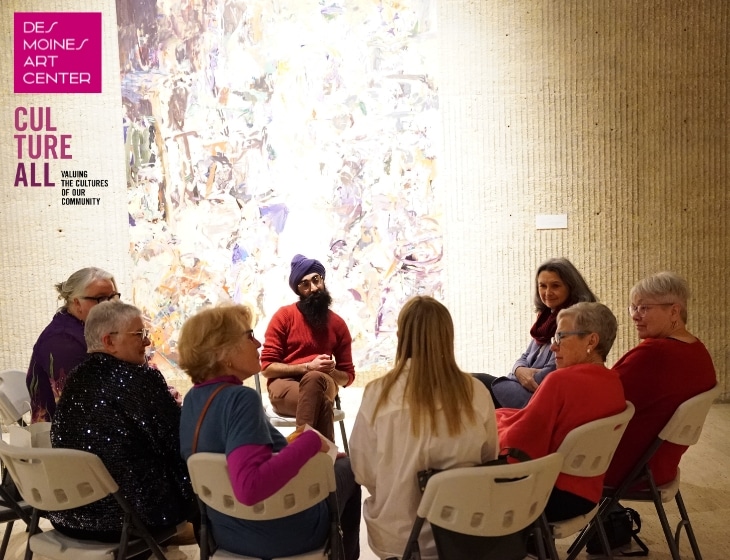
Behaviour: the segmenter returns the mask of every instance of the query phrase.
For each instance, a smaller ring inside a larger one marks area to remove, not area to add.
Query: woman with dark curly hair
[[[593,302],[598,301],[580,273],[567,258],[554,258],[543,262],[537,269],[535,280],[534,306],[537,313],[537,318],[530,331],[532,338],[527,349],[515,363],[507,376],[499,377],[481,373],[473,374],[487,386],[491,393],[496,407],[519,408],[525,407],[540,383],[556,368],[555,355],[551,349],[550,340],[555,334],[558,312],[580,302]]]

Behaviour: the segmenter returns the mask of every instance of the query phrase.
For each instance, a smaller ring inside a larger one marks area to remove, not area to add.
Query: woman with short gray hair
[[[616,373],[605,367],[604,363],[616,336],[617,320],[609,308],[602,304],[593,302],[581,302],[558,312],[556,331],[550,347],[555,354],[557,369],[543,381],[526,407],[522,409],[501,408],[496,411],[500,446],[521,448],[533,459],[545,456],[556,451],[571,430],[588,422],[617,414],[625,410],[626,402],[621,384]],[[548,521],[559,521],[583,515],[594,508],[602,496],[603,476],[577,477],[559,474],[545,510]]]
[[[31,422],[52,422],[58,398],[63,391],[69,372],[85,358],[87,350],[84,334],[84,323],[91,309],[100,302],[119,299],[120,295],[114,278],[109,272],[95,267],[79,269],[71,274],[68,279],[55,285],[58,297],[62,302],[49,325],[44,329],[34,346],[26,380],[31,399]]]
[[[716,383],[715,371],[711,356],[703,343],[686,329],[689,288],[685,279],[673,272],[663,271],[643,279],[631,289],[628,311],[641,342],[619,359],[613,367],[623,385],[626,396],[635,406],[635,415],[629,423],[606,474],[606,484],[613,486],[620,484],[669,420],[679,405],[693,396],[711,389]],[[660,486],[676,479],[679,460],[688,447],[664,443],[649,462],[656,484]]]
[[[139,308],[117,301],[101,302],[88,313],[85,333],[89,351],[87,358],[74,369],[58,403],[51,430],[52,447],[84,450],[98,455],[119,486],[122,493],[153,533],[170,530],[186,519],[195,519],[197,510],[185,463],[181,457],[178,436],[180,417],[180,409],[170,394],[162,374],[146,364],[145,349],[151,342]],[[123,513],[114,500],[102,500],[79,508],[55,512],[48,512],[47,516],[56,529],[70,537],[111,542],[117,541],[121,536]]]

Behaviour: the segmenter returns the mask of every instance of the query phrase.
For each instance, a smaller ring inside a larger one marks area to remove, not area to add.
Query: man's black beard
[[[328,320],[328,311],[332,301],[331,294],[324,288],[306,296],[300,295],[300,302],[297,304],[307,323],[312,327],[316,329],[326,328]]]

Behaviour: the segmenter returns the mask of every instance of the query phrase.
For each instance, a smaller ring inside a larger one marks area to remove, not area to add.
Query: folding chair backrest
[[[26,373],[19,370],[5,370],[0,373],[0,422],[5,425],[9,425],[19,421],[23,415],[31,410],[30,401],[30,396],[26,384]]]
[[[633,404],[627,401],[625,410],[618,414],[593,421],[577,427],[570,431],[566,436],[557,451],[565,457],[561,472],[565,474],[582,477],[592,477],[602,475],[607,471],[615,451],[626,428],[635,411]]]
[[[698,443],[706,417],[714,401],[721,394],[720,385],[716,384],[714,388],[689,399],[679,406],[666,425],[659,434],[660,439],[680,445],[689,446]]]
[[[8,441],[11,445],[21,447],[48,448],[52,447],[50,438],[51,422],[37,422],[26,426],[12,425],[8,427]]]
[[[98,456],[84,451],[70,449],[18,447],[0,441],[0,458],[9,471],[21,495],[26,502],[38,510],[51,511],[65,510],[86,505],[101,499],[119,489],[117,485]]]
[[[554,453],[545,457],[520,463],[500,465],[449,469],[432,476],[429,480],[419,505],[417,515],[435,525],[458,533],[475,536],[500,536],[516,533],[531,524],[542,514],[563,463],[562,455]]]
[[[215,453],[195,453],[189,457],[187,462],[193,488],[198,497],[210,508],[233,517],[250,520],[264,520],[275,519],[299,513],[328,498],[329,494],[336,491],[336,484],[332,459],[324,453],[318,453],[303,466],[297,475],[272,496],[252,506],[246,506],[235,498],[228,473],[225,454]]]

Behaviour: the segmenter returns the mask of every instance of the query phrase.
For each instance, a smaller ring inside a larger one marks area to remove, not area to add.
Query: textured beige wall
[[[728,244],[728,30],[730,3],[720,0],[701,2],[661,1],[445,0],[438,2],[438,78],[444,124],[444,153],[439,164],[439,185],[446,212],[447,302],[457,322],[459,362],[467,369],[504,374],[528,342],[534,269],[546,257],[567,256],[580,268],[602,301],[615,310],[620,321],[619,339],[609,359],[611,363],[637,342],[625,311],[629,288],[644,275],[667,268],[686,275],[696,295],[690,303],[690,328],[710,349],[728,400],[728,271],[730,263]],[[81,266],[98,265],[119,275],[122,293],[130,293],[125,180],[120,121],[96,118],[119,101],[114,1],[97,1],[93,8],[105,11],[105,94],[84,97],[84,112],[69,98],[69,111],[62,111],[63,95],[52,101],[59,108],[59,124],[74,131],[75,167],[93,168],[114,182],[100,208],[62,208],[51,189],[24,193],[10,187],[16,163],[12,153],[12,109],[20,103],[41,105],[49,100],[32,96],[14,97],[9,79],[12,49],[8,32],[0,38],[4,82],[0,83],[0,126],[7,146],[0,154],[0,325],[0,368],[26,367],[33,342],[56,308],[52,285]],[[0,4],[4,30],[15,10],[52,9],[52,0],[11,0]],[[568,214],[568,230],[535,231],[535,214]],[[64,10],[86,10],[87,2],[63,0]],[[104,158],[89,161],[98,150],[99,138],[105,139]]]
[[[13,94],[13,48],[11,31],[14,11],[89,11],[89,2],[85,0],[3,0],[0,4],[0,64],[2,75],[0,82],[0,133],[3,141],[0,156],[0,370],[11,368],[27,369],[33,344],[58,307],[54,284],[64,280],[75,270],[88,266],[99,266],[115,274],[123,295],[131,295],[130,278],[129,236],[125,168],[123,160],[123,139],[115,6],[114,0],[95,0],[93,10],[102,12],[103,94]],[[18,161],[14,138],[14,110],[18,107],[52,107],[51,121],[58,134],[71,134],[71,160],[48,160],[50,182],[56,182],[56,187],[13,187]],[[107,179],[110,187],[98,190],[99,206],[66,206],[61,204],[61,170],[87,170],[89,179]],[[119,107],[117,118],[109,107]]]
[[[447,218],[446,244],[448,301],[457,321],[459,357],[463,367],[502,375],[528,343],[534,270],[541,260],[555,256],[567,256],[579,267],[600,299],[616,312],[621,327],[610,363],[638,342],[625,310],[630,287],[643,276],[667,268],[686,276],[693,290],[688,327],[709,347],[728,400],[728,273],[730,266],[728,243],[728,25],[730,4],[724,0],[689,2],[674,0],[650,1],[517,0],[508,2],[453,0],[439,3],[440,67],[440,99],[444,120],[444,155],[440,173]],[[568,214],[568,229],[536,231],[535,214]]]

